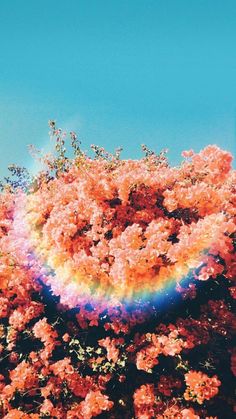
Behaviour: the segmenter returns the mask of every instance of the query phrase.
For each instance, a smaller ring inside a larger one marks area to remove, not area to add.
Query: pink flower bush
[[[1,187],[0,202],[0,416],[5,419],[45,418],[78,419],[97,417],[105,418],[170,419],[232,418],[234,412],[232,386],[232,380],[235,375],[235,351],[233,341],[236,325],[234,311],[236,267],[236,171],[231,169],[232,155],[216,146],[208,146],[197,154],[192,150],[182,152],[184,159],[179,167],[170,167],[163,151],[157,156],[144,146],[145,157],[139,160],[121,160],[118,151],[113,155],[94,145],[94,160],[81,151],[75,133],[70,133],[75,158],[67,158],[65,148],[66,134],[50,121],[51,133],[56,143],[56,156],[41,157],[46,167],[32,180],[22,182],[23,169],[15,168],[14,173],[19,175],[19,181],[9,181]]]

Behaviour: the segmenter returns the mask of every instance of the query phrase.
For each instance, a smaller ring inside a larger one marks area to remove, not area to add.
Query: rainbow
[[[211,245],[210,238],[203,243],[202,249],[198,250],[191,258],[183,263],[176,263],[170,266],[162,267],[157,275],[152,278],[152,283],[147,286],[145,283],[137,289],[135,285],[129,286],[122,284],[118,284],[116,288],[105,281],[102,282],[102,275],[98,274],[97,278],[92,277],[88,279],[85,274],[74,268],[72,261],[66,258],[54,249],[50,249],[40,235],[40,233],[30,221],[27,215],[27,201],[31,198],[23,193],[19,193],[16,198],[13,226],[9,239],[14,245],[14,251],[17,255],[17,259],[33,272],[35,279],[40,278],[43,283],[51,288],[53,295],[60,297],[60,303],[71,309],[89,303],[93,306],[99,305],[100,308],[119,306],[125,303],[129,305],[136,301],[143,301],[154,300],[161,293],[166,292],[167,294],[172,292],[180,281],[192,275],[192,272],[200,266],[202,262],[202,256],[207,252]]]

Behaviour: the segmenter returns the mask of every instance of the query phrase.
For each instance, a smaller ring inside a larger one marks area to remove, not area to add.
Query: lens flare
[[[50,246],[45,239],[42,232],[35,221],[33,221],[31,211],[31,196],[19,193],[15,202],[15,210],[13,226],[9,238],[9,245],[14,243],[14,250],[19,261],[31,269],[36,279],[40,278],[44,284],[50,286],[53,294],[60,297],[60,302],[71,309],[77,307],[87,304],[100,307],[100,311],[104,308],[124,305],[129,306],[134,302],[143,301],[153,301],[163,294],[163,290],[168,295],[175,289],[176,285],[193,273],[202,263],[202,258],[207,252],[216,236],[212,237],[205,230],[205,237],[199,248],[199,244],[189,253],[189,258],[184,257],[182,260],[170,263],[169,265],[160,267],[156,275],[143,274],[143,281],[138,284],[125,282],[115,283],[109,282],[109,275],[102,270],[98,271],[96,276],[89,273],[86,275],[86,270],[81,271],[75,265],[72,259],[70,258],[58,248]]]

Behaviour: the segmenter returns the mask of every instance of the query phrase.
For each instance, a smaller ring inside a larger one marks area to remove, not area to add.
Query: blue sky
[[[103,146],[110,151],[119,146],[124,146],[123,158],[137,158],[141,157],[140,144],[145,143],[157,152],[168,147],[171,164],[179,164],[181,150],[192,148],[198,151],[208,144],[215,144],[236,154],[236,0],[231,0],[32,0],[0,0],[0,175],[6,174],[7,165],[13,162],[33,168],[33,163],[27,152],[27,144],[33,143],[38,147],[48,147],[48,119],[56,119],[60,127],[79,131],[85,151],[93,143]]]

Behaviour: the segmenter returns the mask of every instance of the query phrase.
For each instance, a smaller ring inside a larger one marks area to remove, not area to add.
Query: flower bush
[[[139,160],[122,160],[118,149],[113,155],[93,145],[94,158],[82,152],[76,134],[70,133],[73,156],[68,157],[66,147],[66,133],[57,128],[54,121],[50,121],[50,134],[55,144],[56,154],[42,156],[34,149],[30,150],[45,164],[42,170],[33,179],[24,168],[10,167],[11,177],[4,179],[0,200],[0,418],[123,418],[132,419],[211,418],[226,419],[234,416],[233,379],[235,375],[235,350],[232,342],[236,325],[234,310],[236,267],[236,171],[231,169],[232,155],[214,145],[208,146],[197,154],[191,150],[182,152],[184,160],[179,167],[170,167],[164,150],[158,156],[143,145],[144,157]]]

